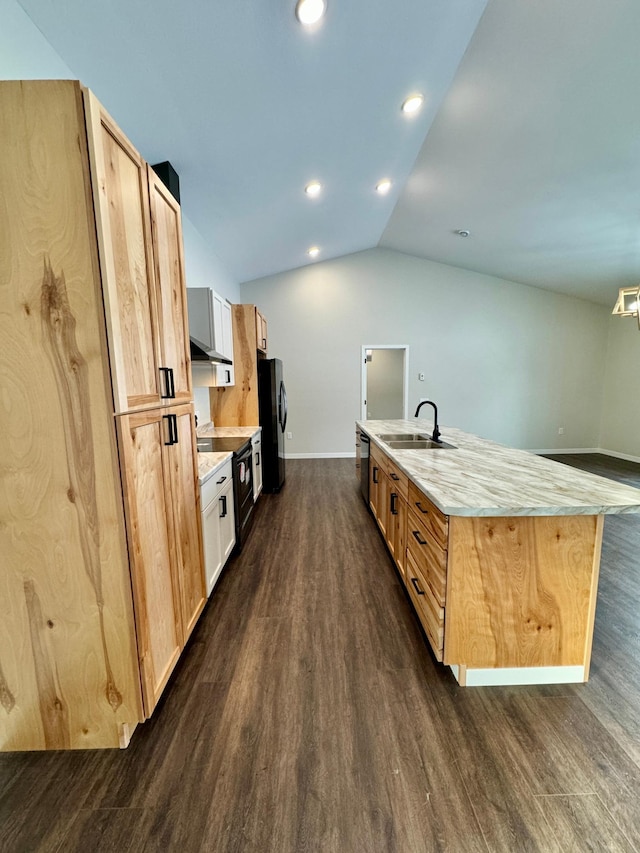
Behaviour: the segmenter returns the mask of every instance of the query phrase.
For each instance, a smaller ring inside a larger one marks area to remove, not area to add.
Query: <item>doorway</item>
[[[405,345],[367,345],[362,347],[361,357],[362,371],[361,396],[361,417],[364,421],[368,419],[383,420],[407,418],[408,388],[408,367],[409,347]]]

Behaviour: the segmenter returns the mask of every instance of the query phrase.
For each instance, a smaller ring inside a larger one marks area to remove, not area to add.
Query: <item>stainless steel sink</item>
[[[429,441],[431,440],[428,435],[416,434],[410,433],[412,434],[387,434],[378,436],[379,439],[387,443],[399,441],[404,442]]]
[[[456,449],[456,447],[445,442],[436,442],[432,440],[424,438],[420,440],[409,440],[387,441],[386,443],[393,449]]]

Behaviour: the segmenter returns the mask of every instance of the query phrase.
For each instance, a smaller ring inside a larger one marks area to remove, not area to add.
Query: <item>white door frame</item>
[[[366,397],[365,397],[367,386],[367,360],[366,356],[367,350],[386,349],[396,349],[404,351],[403,374],[404,372],[403,391],[403,415],[404,419],[408,419],[408,401],[409,379],[409,345],[362,345],[361,350],[361,420],[367,420]]]

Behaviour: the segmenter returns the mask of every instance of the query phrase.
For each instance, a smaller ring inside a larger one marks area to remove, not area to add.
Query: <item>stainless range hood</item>
[[[192,336],[191,335],[190,340],[191,358],[192,362],[201,363],[211,363],[231,365],[234,363],[218,352],[210,348],[204,343]]]

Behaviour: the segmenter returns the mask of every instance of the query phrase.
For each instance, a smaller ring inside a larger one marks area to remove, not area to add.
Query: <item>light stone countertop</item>
[[[454,428],[440,427],[442,441],[454,445],[456,449],[395,450],[379,439],[380,435],[398,433],[421,433],[430,436],[433,429],[430,419],[408,420],[368,420],[356,422],[371,438],[446,515],[463,516],[517,516],[586,515],[640,513],[640,490],[599,476],[584,472],[526,451],[513,449]]]
[[[230,451],[224,452],[198,452],[198,476],[200,486],[216,473],[225,462],[233,456]],[[196,431],[197,437],[230,437],[251,438],[262,429],[258,426],[240,427],[216,427],[210,422],[198,427]]]
[[[198,478],[200,487],[217,472],[227,460],[232,458],[232,452],[228,451],[224,452],[198,452]]]
[[[251,438],[258,432],[262,430],[260,426],[233,427],[216,427],[210,422],[198,427],[196,432],[198,437],[242,437]]]

